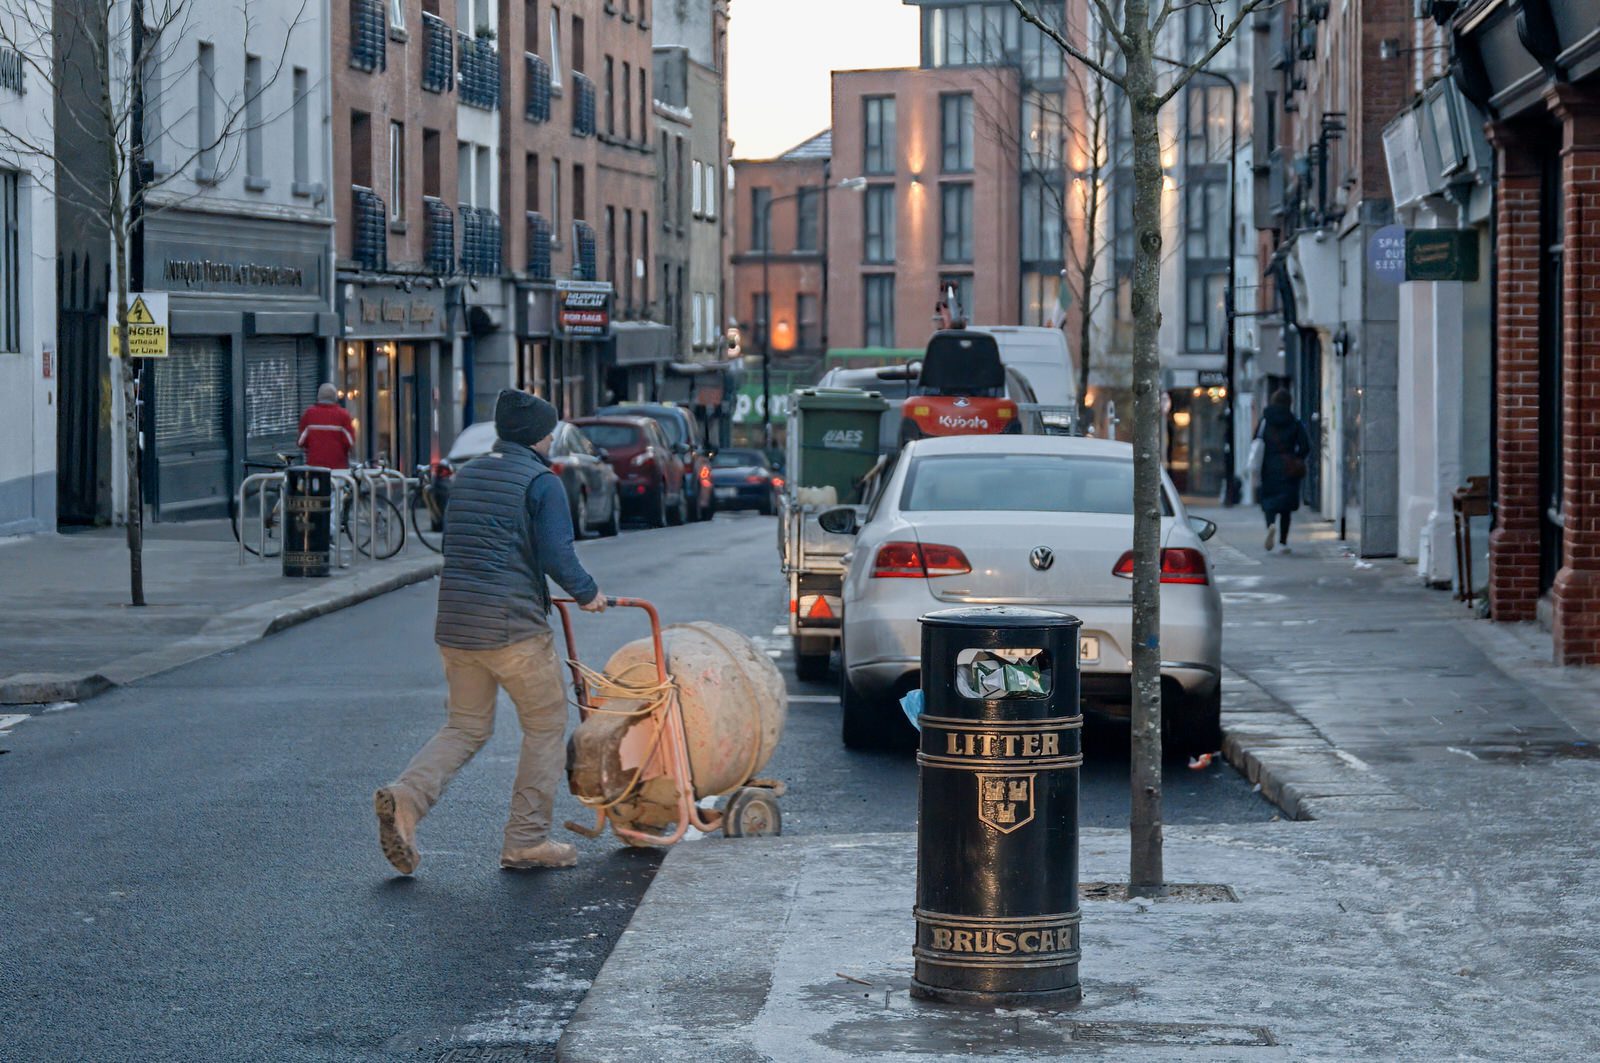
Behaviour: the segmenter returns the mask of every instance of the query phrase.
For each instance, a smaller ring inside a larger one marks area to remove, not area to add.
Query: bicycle
[[[426,464],[417,467],[415,480],[408,482],[408,506],[411,526],[418,540],[426,547],[436,553],[442,552],[442,541],[446,498],[439,467]]]
[[[380,560],[391,558],[403,548],[406,536],[405,519],[399,507],[383,493],[379,493],[364,474],[381,473],[387,468],[380,462],[358,463],[349,470],[335,470],[334,475],[350,481],[341,509],[339,531],[355,550]],[[243,522],[237,501],[230,503],[230,520],[235,540],[241,540],[241,522],[247,530],[260,526],[262,532],[242,541],[243,548],[253,554],[269,558],[281,555],[285,483],[281,474],[295,462],[288,454],[279,453],[277,462],[247,461],[243,464],[247,474],[254,472],[277,473],[280,477],[262,483],[259,490],[245,496]],[[358,496],[365,490],[365,501]]]

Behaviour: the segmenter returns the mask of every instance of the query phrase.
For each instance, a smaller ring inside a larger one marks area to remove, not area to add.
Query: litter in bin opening
[[[1041,697],[1049,693],[1050,683],[1048,655],[1040,649],[963,650],[957,661],[957,684],[959,692],[965,697],[992,700],[996,699]]]

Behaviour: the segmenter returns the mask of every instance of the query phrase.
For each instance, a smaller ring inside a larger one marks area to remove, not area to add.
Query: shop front
[[[554,341],[553,330],[556,291],[551,285],[537,286],[518,286],[515,290],[515,329],[517,350],[514,387],[554,402],[551,386]]]
[[[143,426],[148,445],[144,457],[145,500],[157,520],[224,516],[247,461],[269,461],[296,448],[298,418],[326,376],[328,345],[336,334],[337,320],[328,305],[327,228],[318,225],[168,211],[153,215],[145,222],[145,290],[169,292],[171,338],[167,357],[151,360],[144,379]]]
[[[530,389],[551,401],[565,418],[584,416],[600,405],[603,357],[612,337],[612,286],[609,282],[556,281],[551,339],[546,355],[539,358]]]
[[[648,321],[619,321],[612,325],[612,343],[606,365],[605,390],[611,401],[658,401],[661,397],[661,383],[673,355],[673,332],[667,325]]]
[[[452,290],[443,286],[407,292],[393,284],[365,284],[353,280],[339,285],[342,332],[337,353],[335,382],[357,428],[356,452],[362,459],[380,461],[406,472],[438,459],[455,433],[458,385],[454,356],[454,318],[450,310]]]
[[[1226,373],[1221,369],[1167,370],[1168,385],[1163,396],[1165,419],[1165,464],[1175,487],[1182,494],[1199,498],[1221,497],[1225,479],[1226,402],[1227,398]]]

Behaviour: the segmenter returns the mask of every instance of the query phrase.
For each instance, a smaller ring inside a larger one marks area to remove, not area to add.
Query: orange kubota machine
[[[1019,404],[1007,396],[1007,376],[995,338],[988,333],[958,329],[936,331],[927,345],[915,392],[902,403],[901,444],[930,436],[1014,433],[1021,431]]]

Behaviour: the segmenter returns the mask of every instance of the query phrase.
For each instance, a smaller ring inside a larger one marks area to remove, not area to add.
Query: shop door
[[[110,398],[103,396],[108,337],[104,267],[93,267],[88,259],[75,252],[57,258],[59,300],[58,329],[57,517],[61,524],[84,524],[109,519],[108,462],[101,460],[108,443],[102,421],[102,409],[110,410]]]
[[[396,391],[394,436],[397,448],[393,460],[394,467],[410,472],[423,460],[419,452],[419,430],[422,415],[421,411],[416,348],[410,344],[399,344],[395,352],[395,370]]]
[[[158,519],[225,515],[230,494],[231,450],[229,439],[231,378],[230,342],[226,337],[187,337],[171,339],[168,358],[155,360],[155,384],[153,392],[156,481],[153,496]]]
[[[1314,511],[1320,511],[1322,480],[1321,455],[1328,453],[1327,426],[1322,415],[1322,364],[1320,337],[1313,330],[1300,330],[1297,337],[1297,356],[1294,365],[1293,389],[1297,415],[1306,429],[1314,451],[1306,463],[1306,474],[1302,482],[1302,502]]]
[[[294,456],[299,450],[298,425],[301,413],[314,402],[320,374],[315,343],[308,339],[281,337],[256,337],[246,341],[244,362],[245,376],[246,459],[250,461],[273,461],[280,452]]]

